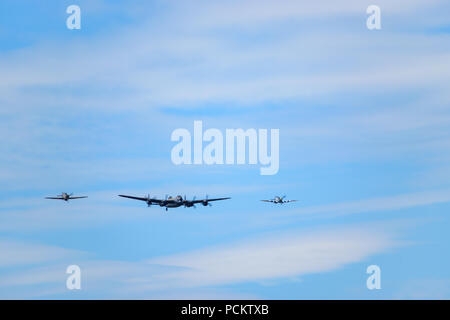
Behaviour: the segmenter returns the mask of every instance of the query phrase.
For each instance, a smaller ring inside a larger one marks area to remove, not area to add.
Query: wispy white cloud
[[[58,41],[2,53],[0,63],[0,168],[2,191],[55,189],[62,191],[109,188],[114,198],[121,187],[132,193],[148,192],[163,195],[183,188],[189,193],[255,192],[263,188],[235,186],[193,186],[176,183],[185,174],[196,179],[206,174],[195,168],[173,168],[169,158],[156,158],[165,152],[162,133],[181,126],[187,127],[184,111],[168,115],[160,110],[169,106],[176,110],[191,109],[208,104],[211,110],[233,109],[228,113],[207,123],[215,126],[227,124],[244,127],[257,122],[283,125],[284,160],[298,167],[304,160],[333,162],[344,154],[346,160],[357,161],[361,155],[371,158],[384,156],[392,158],[411,154],[442,161],[448,158],[449,139],[446,129],[449,123],[448,104],[450,100],[449,35],[429,30],[447,24],[445,1],[378,1],[382,9],[383,28],[378,34],[365,29],[366,4],[356,0],[336,2],[276,1],[254,1],[168,3],[165,12],[156,18],[109,33],[66,42]],[[138,262],[90,260],[65,249],[4,242],[3,262],[6,267],[48,262],[48,266],[0,275],[0,286],[17,289],[17,297],[44,294],[64,294],[65,264],[75,257],[86,269],[89,280],[87,290],[96,294],[109,288],[116,297],[173,296],[172,287],[194,297],[201,286],[272,280],[334,270],[386,250],[394,244],[388,234],[353,229],[305,236],[278,234],[270,237]],[[40,197],[21,197],[1,202],[0,230],[9,232],[93,227],[112,221],[141,221],[151,215],[144,207],[119,207],[107,191],[93,192],[88,201],[76,203],[44,203]],[[247,213],[234,212],[234,227],[290,224],[298,218],[388,211],[448,202],[450,197],[447,189],[309,207],[286,211]],[[413,92],[422,96],[411,104],[393,100],[392,105],[374,108],[370,100],[388,94],[409,96]],[[185,218],[191,222],[208,221],[211,230],[222,228],[221,222],[230,222],[230,215],[223,214]],[[273,103],[278,113],[276,118],[254,107],[251,120],[233,113],[240,107],[253,107]],[[318,108],[313,116],[309,101],[324,101],[343,113],[327,113]],[[93,9],[99,15],[109,4],[98,2]],[[353,102],[348,106],[338,98],[349,93]],[[137,181],[144,187],[125,188],[124,184]],[[287,111],[283,107],[285,101],[299,101]],[[158,213],[150,219],[173,219]],[[129,13],[144,11],[129,7]]]
[[[351,229],[312,234],[291,234],[258,239],[223,247],[153,259],[147,262],[166,265],[184,267],[188,269],[170,273],[161,279],[165,283],[179,286],[180,282],[184,286],[213,285],[262,280],[275,278],[290,277],[313,273],[325,272],[336,269],[346,264],[360,261],[373,254],[382,252],[393,245],[392,241],[386,234],[375,232],[369,232],[365,229],[349,228]]]
[[[296,232],[273,234],[222,246],[156,258],[140,262],[134,262],[78,259],[85,282],[83,289],[86,296],[106,295],[104,291],[107,287],[113,297],[132,297],[161,292],[167,296],[175,289],[204,288],[230,284],[278,279],[308,275],[314,273],[320,273],[338,269],[347,264],[359,262],[372,255],[382,253],[396,245],[396,241],[387,233],[359,227],[349,227],[317,232],[304,233],[300,230]],[[53,284],[59,286],[64,279],[62,264],[55,264],[42,268],[36,268],[0,276],[0,285],[4,288],[21,286],[23,296],[27,298],[27,290],[31,286]]]
[[[335,95],[347,93],[355,96],[394,93],[406,89],[426,95],[421,102],[421,111],[408,105],[393,105],[386,110],[367,111],[367,104],[352,106],[353,112],[325,119],[306,118],[304,122],[283,122],[283,141],[289,147],[298,146],[299,138],[308,138],[303,158],[320,161],[323,156],[314,146],[333,143],[339,137],[341,148],[330,155],[337,159],[347,150],[346,159],[352,159],[362,154],[368,157],[388,155],[392,156],[405,150],[420,151],[446,138],[437,130],[417,134],[414,130],[449,124],[448,110],[433,111],[448,100],[450,77],[448,35],[440,33],[406,32],[391,27],[382,30],[379,37],[365,29],[365,4],[355,1],[327,2],[316,5],[310,2],[286,1],[282,4],[268,1],[236,1],[224,3],[192,3],[185,5],[175,2],[165,7],[164,15],[160,18],[124,28],[111,34],[64,43],[49,43],[3,54],[0,63],[0,88],[4,118],[8,125],[0,126],[3,154],[8,160],[21,155],[15,165],[5,162],[0,173],[10,188],[15,177],[18,185],[34,183],[21,177],[36,181],[36,165],[43,157],[46,163],[59,150],[65,150],[69,144],[73,153],[94,154],[126,146],[127,139],[114,139],[115,147],[104,132],[119,138],[120,128],[109,128],[105,120],[99,127],[71,128],[65,123],[52,123],[49,119],[69,117],[69,121],[77,121],[87,113],[100,119],[107,113],[122,116],[125,111],[134,115],[133,127],[142,129],[129,135],[143,140],[143,148],[152,149],[151,139],[168,127],[175,128],[186,119],[175,113],[169,117],[160,111],[161,107],[194,108],[210,102],[219,103],[221,109],[277,102],[280,106],[286,101],[326,97],[333,101]],[[436,13],[445,2],[401,1],[394,3],[382,1],[380,5],[391,20],[407,19],[408,26],[419,22],[422,29],[430,25],[429,20],[417,19],[425,9]],[[361,20],[360,28],[333,21],[344,29],[321,26],[320,19],[348,16],[349,21]],[[135,174],[116,161],[114,168],[122,179]],[[254,31],[235,30],[240,23],[256,27]],[[297,22],[311,15],[319,19],[317,23],[310,19],[299,27]],[[378,143],[376,148],[363,148],[368,138]],[[224,115],[230,124],[243,121],[232,115]],[[111,163],[102,161],[96,170],[102,173]],[[273,25],[264,29],[264,22],[284,21],[284,25]],[[429,100],[437,96],[448,98],[429,105]],[[424,133],[429,137],[423,144],[418,142]],[[29,167],[23,156],[31,158],[33,164]],[[66,157],[60,166],[71,165]],[[393,139],[392,132],[404,133]],[[128,141],[132,146],[138,148],[139,143]],[[145,117],[145,125],[136,119]],[[299,109],[308,109],[299,102]],[[354,147],[354,139],[361,142]],[[432,150],[443,149],[433,145]],[[286,117],[293,118],[291,111]]]
[[[429,105],[429,98],[448,96],[450,79],[448,34],[383,30],[380,37],[365,30],[365,5],[357,1],[327,2],[319,4],[308,2],[233,1],[228,3],[189,3],[189,9],[176,1],[167,5],[161,18],[126,27],[111,34],[64,43],[49,43],[2,54],[0,69],[0,95],[4,125],[0,126],[2,152],[0,176],[8,189],[21,189],[24,185],[38,187],[43,180],[57,186],[61,176],[80,184],[94,174],[98,180],[106,181],[111,176],[117,181],[129,181],[154,166],[160,168],[152,176],[171,169],[168,157],[160,163],[138,154],[134,159],[103,160],[102,154],[112,151],[116,159],[119,150],[154,149],[153,140],[168,130],[185,124],[185,118],[175,113],[168,116],[159,111],[163,107],[194,108],[210,102],[219,103],[221,109],[293,100],[328,97],[345,93],[354,95],[381,94],[405,89],[423,92],[426,96],[420,103],[421,109],[395,105],[385,110],[367,111],[367,105],[351,106],[353,112],[331,117],[283,122],[283,142],[285,150],[301,148],[305,152],[303,157],[285,157],[297,161],[319,161],[323,159],[354,159],[359,156],[376,157],[400,155],[406,151],[442,150],[442,143],[448,140],[439,128],[449,124],[448,110],[442,108],[442,98]],[[424,10],[438,11],[443,2],[403,1],[394,3],[383,1],[378,5],[397,18],[405,18],[426,28],[430,21],[413,19]],[[349,27],[340,21],[335,24],[348,29],[332,29],[310,20],[299,28],[297,22],[312,15],[320,19],[349,16],[350,20],[361,19],[361,28]],[[124,126],[110,127],[108,119],[84,126],[79,121],[86,114],[97,119],[112,114],[122,118],[125,111],[133,116],[130,123],[120,122]],[[218,121],[245,125],[243,118],[226,114]],[[257,26],[257,31],[235,31],[240,23]],[[82,157],[97,157],[85,162],[70,159],[74,153]],[[285,25],[274,25],[264,29],[264,22],[284,21]],[[336,150],[322,146],[335,144],[338,138],[340,147]],[[315,147],[332,150],[328,157]],[[60,119],[76,122],[77,126],[72,127]],[[368,138],[377,145],[366,147]],[[264,121],[264,114],[257,114],[258,121]],[[295,118],[290,110],[285,119]],[[309,109],[299,102],[298,109]],[[106,6],[101,1],[93,7]],[[440,112],[432,112],[440,105]],[[428,132],[414,132],[421,129]]]
[[[166,17],[177,20],[176,24],[163,21],[145,23],[134,29],[124,31],[100,40],[96,39],[67,45],[28,50],[4,57],[1,70],[3,82],[0,87],[9,89],[10,94],[16,93],[9,101],[23,97],[23,89],[36,103],[50,105],[68,105],[92,108],[148,109],[150,105],[189,105],[210,101],[232,101],[252,104],[266,101],[339,92],[343,90],[382,90],[429,85],[448,80],[449,71],[444,62],[448,59],[448,46],[444,44],[445,35],[402,34],[388,33],[381,37],[370,37],[364,27],[365,6],[357,1],[348,1],[313,4],[309,2],[287,1],[283,4],[269,1],[238,1],[240,2],[206,4],[202,2],[188,5],[195,15],[187,15],[183,5],[169,7],[175,16]],[[288,31],[283,38],[272,37],[243,46],[239,46],[240,38],[231,31],[231,37],[218,37],[215,33],[207,34],[198,22],[208,20],[208,30],[215,26],[235,27],[238,22],[254,25],[261,21],[300,19],[314,14],[322,18],[343,14],[357,15],[361,16],[361,29],[351,33],[326,30]],[[411,11],[419,15],[424,6],[439,10],[433,5],[443,2],[404,1],[394,4],[387,1],[380,4],[388,12],[411,19]],[[45,90],[35,91],[29,89],[34,86],[53,89],[49,95]],[[57,91],[63,85],[72,86],[73,92]],[[96,91],[86,90],[94,81]],[[348,59],[343,66],[342,61],[345,55]],[[152,41],[142,41],[150,35]],[[330,48],[334,53],[333,57],[328,54]],[[433,50],[423,49],[433,46]]]
[[[340,203],[328,205],[321,205],[313,207],[308,207],[295,210],[299,214],[322,214],[327,213],[340,215],[343,214],[348,214],[374,212],[391,210],[394,211],[413,207],[450,202],[450,190],[438,190],[432,191],[420,192],[391,196],[368,199],[357,201]]]
[[[360,200],[313,206],[307,206],[300,208],[294,208],[275,213],[267,213],[260,215],[259,225],[282,225],[292,223],[295,221],[306,219],[320,219],[359,214],[372,214],[373,218],[378,214],[389,211],[399,213],[406,209],[431,205],[449,203],[450,201],[450,189],[439,190],[409,193],[392,196],[379,197]]]
[[[21,266],[30,266],[42,263],[53,263],[72,256],[82,257],[87,255],[86,253],[76,250],[60,248],[61,247],[36,244],[32,244],[25,242],[20,242],[0,239],[0,267]]]

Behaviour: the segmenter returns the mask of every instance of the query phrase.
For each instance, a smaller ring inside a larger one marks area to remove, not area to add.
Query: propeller
[[[203,205],[205,206],[209,205],[207,206],[212,206],[208,201],[208,196],[206,193],[205,200],[203,201]]]
[[[152,203],[150,198],[150,194],[147,195],[147,200],[146,200],[148,207],[150,207]]]
[[[194,209],[196,208],[195,204],[191,203],[193,204],[188,205],[187,202],[187,198],[185,194],[184,196],[184,207],[193,207]],[[196,199],[195,195],[192,200],[193,201],[195,201],[195,197]]]

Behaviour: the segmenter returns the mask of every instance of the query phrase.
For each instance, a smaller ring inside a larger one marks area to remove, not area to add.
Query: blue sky
[[[0,298],[87,299],[96,298],[153,299],[164,298],[371,299],[450,298],[449,218],[450,200],[450,33],[449,4],[444,1],[314,1],[94,1],[31,1],[1,1],[0,11]],[[180,127],[192,131],[194,120],[202,120],[204,128],[280,129],[280,170],[275,176],[261,176],[257,165],[174,166],[170,159],[172,131]],[[143,195],[232,196],[231,200],[215,203],[212,207],[182,208],[166,211],[116,196],[121,193]],[[82,290],[66,290],[66,267],[75,263],[82,267]],[[374,3],[381,7],[382,30],[370,31],[366,28],[366,7]],[[66,29],[66,8],[73,3],[81,7],[81,30]],[[366,289],[366,268],[373,263],[381,267],[381,290]],[[66,203],[42,199],[65,191],[89,195],[88,199]],[[258,200],[284,194],[300,202],[276,207]]]

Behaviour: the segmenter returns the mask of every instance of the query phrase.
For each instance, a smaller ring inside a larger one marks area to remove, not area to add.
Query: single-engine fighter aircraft
[[[166,196],[164,200],[162,199],[151,198],[149,194],[147,197],[139,197],[124,195],[118,195],[121,197],[138,200],[145,201],[148,207],[152,205],[158,205],[161,207],[165,207],[166,211],[170,208],[176,208],[181,206],[188,207],[194,207],[195,209],[195,205],[200,203],[204,206],[211,206],[210,202],[230,199],[232,199],[228,197],[222,198],[217,198],[209,199],[207,195],[205,199],[196,200],[195,197],[191,200],[187,200],[185,195],[183,199],[183,197],[179,195],[175,197]]]
[[[297,200],[284,200],[284,199],[286,196],[285,195],[281,197],[277,196],[275,196],[274,199],[266,200],[260,200],[264,202],[269,202],[277,204],[282,204],[292,202],[299,201]]]
[[[68,201],[68,200],[77,199],[87,198],[87,196],[84,196],[72,197],[73,193],[69,194],[62,192],[62,194],[56,197],[47,197],[44,199],[52,199]]]

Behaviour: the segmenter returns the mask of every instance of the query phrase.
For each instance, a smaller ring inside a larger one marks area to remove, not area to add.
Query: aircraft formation
[[[210,202],[226,200],[231,199],[230,197],[214,198],[208,198],[208,194],[204,199],[196,199],[195,196],[192,200],[188,200],[185,196],[178,195],[174,197],[165,195],[167,196],[163,199],[159,199],[155,197],[151,197],[150,197],[149,193],[146,197],[140,197],[128,195],[117,195],[120,197],[136,200],[138,200],[146,202],[148,207],[154,205],[164,207],[167,212],[169,208],[188,207],[196,207],[195,204],[200,204],[204,206],[211,206]],[[54,197],[45,197],[45,199],[60,200],[68,201],[74,199],[78,199],[87,198],[87,196],[73,196],[73,193],[62,192],[61,195]],[[282,204],[296,201],[298,200],[284,200],[285,196],[277,196],[272,199],[268,200],[261,200],[261,201],[274,203],[277,204]]]

